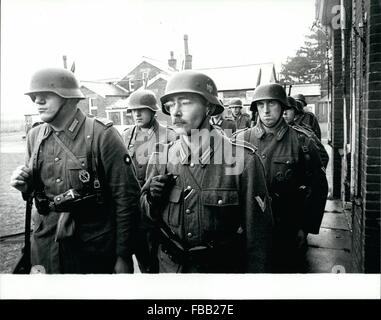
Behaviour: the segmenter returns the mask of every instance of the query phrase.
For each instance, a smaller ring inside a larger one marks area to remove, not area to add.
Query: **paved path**
[[[308,269],[308,273],[351,273],[351,228],[348,216],[348,212],[344,211],[340,200],[328,200],[327,203],[325,212],[319,234],[315,235],[310,234],[308,237],[309,248],[307,252]]]

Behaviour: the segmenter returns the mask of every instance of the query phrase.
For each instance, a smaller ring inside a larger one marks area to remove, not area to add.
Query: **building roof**
[[[144,56],[142,58],[142,62],[146,61],[147,63],[151,64],[161,70],[168,74],[171,74],[179,70],[177,70],[169,66],[167,62],[160,61],[155,59]]]
[[[106,110],[114,110],[114,109],[118,110],[122,109],[126,110],[127,106],[127,98],[120,98],[111,104],[106,107]]]
[[[112,83],[108,83],[99,81],[81,81],[81,85],[86,88],[103,97],[104,98],[108,96],[128,96],[129,92],[123,88],[119,86]]]
[[[319,96],[321,95],[320,84],[293,84],[291,90],[291,95],[302,94],[305,96]]]
[[[268,83],[275,82],[276,80],[275,67],[273,63],[265,63],[261,64],[254,64],[234,66],[199,69],[194,69],[206,74],[213,79],[216,84],[218,91],[242,90],[245,89],[255,89],[258,85]]]

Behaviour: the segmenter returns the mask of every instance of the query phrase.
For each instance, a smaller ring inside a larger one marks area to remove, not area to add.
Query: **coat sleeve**
[[[269,271],[273,220],[270,200],[266,186],[265,173],[263,165],[257,154],[253,153],[246,162],[241,181],[241,201],[243,205],[242,211],[243,215],[243,228],[245,232],[246,268],[246,272],[253,273],[264,273]]]
[[[104,172],[105,180],[107,185],[106,188],[111,198],[111,203],[114,209],[116,228],[116,252],[117,256],[128,258],[133,252],[134,243],[136,230],[139,217],[139,202],[140,188],[134,170],[133,163],[128,155],[123,140],[114,127],[110,127],[105,129],[101,128],[101,133],[98,140],[98,149],[100,153],[100,159]]]
[[[304,204],[304,208],[303,229],[309,233],[318,234],[324,213],[328,192],[328,184],[323,163],[317,146],[313,139],[308,139],[307,146],[308,151],[304,153],[303,159],[306,172],[305,173],[305,185],[307,186]]]

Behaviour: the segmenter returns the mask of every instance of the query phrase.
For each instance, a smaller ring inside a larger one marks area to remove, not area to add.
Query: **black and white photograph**
[[[144,318],[216,315],[238,317],[237,306],[226,304],[163,305],[154,303],[155,299],[243,300],[304,299],[380,299],[381,123],[381,0],[74,0],[1,0],[0,248],[0,299],[102,299],[151,300],[142,307]]]

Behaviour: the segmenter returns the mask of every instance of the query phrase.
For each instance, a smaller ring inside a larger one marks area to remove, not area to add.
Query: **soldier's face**
[[[203,100],[199,95],[191,93],[185,93],[183,94],[177,94],[173,95],[165,105],[165,107],[171,115],[171,119],[174,126],[175,131],[179,134],[186,135],[190,135],[192,129],[198,129],[205,117],[208,108]]]
[[[132,113],[135,123],[138,127],[147,128],[151,126],[151,122],[153,117],[154,117],[154,112],[148,108],[144,108],[142,109],[136,109],[132,110]]]
[[[271,127],[275,126],[279,119],[282,115],[282,107],[280,103],[276,100],[261,100],[256,103],[258,111],[259,116],[262,123],[267,127]]]
[[[283,117],[287,123],[290,123],[294,121],[295,115],[295,110],[293,109],[288,109],[283,112]]]
[[[232,109],[232,113],[234,117],[238,117],[241,113],[242,109],[241,107],[232,107],[234,108],[230,108]]]
[[[33,95],[34,102],[37,106],[38,111],[40,115],[41,120],[48,123],[52,122],[56,117],[57,114],[61,108],[65,103],[65,99],[59,96],[54,93],[48,92],[40,92]]]

